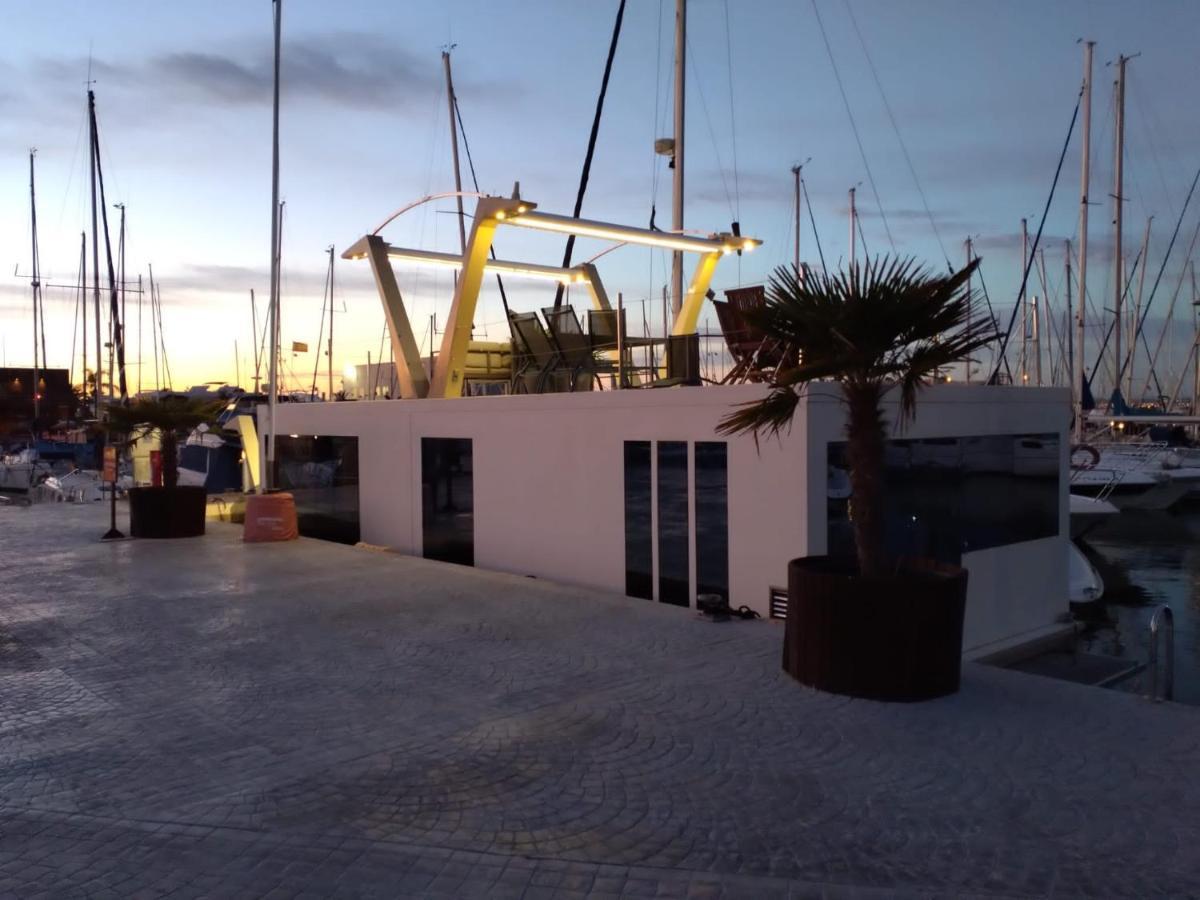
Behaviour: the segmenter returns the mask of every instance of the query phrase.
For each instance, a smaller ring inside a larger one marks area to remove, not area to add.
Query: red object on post
[[[103,450],[103,464],[102,481],[108,483],[115,484],[117,480],[117,448],[113,446],[105,446]]]
[[[155,487],[162,487],[163,483],[162,476],[162,455],[160,450],[151,450],[149,455],[151,474],[151,484]]]

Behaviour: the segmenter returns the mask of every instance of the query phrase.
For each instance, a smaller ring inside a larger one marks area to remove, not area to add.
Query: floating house
[[[695,607],[698,595],[715,593],[768,619],[786,617],[786,563],[794,557],[846,550],[849,530],[843,463],[844,413],[836,384],[810,386],[789,433],[772,440],[717,435],[717,423],[737,405],[760,398],[766,387],[750,382],[700,385],[696,367],[695,327],[715,268],[724,256],[758,243],[730,233],[693,237],[549,215],[523,199],[481,198],[462,257],[391,247],[375,230],[344,255],[369,262],[391,332],[400,399],[279,405],[262,447],[276,485],[295,493],[303,533],[388,547],[402,553],[600,589],[682,607]],[[964,647],[978,654],[1043,637],[1056,628],[1068,604],[1068,390],[940,383],[925,390],[913,423],[894,435],[887,456],[887,539],[893,550],[962,563],[970,572]],[[491,258],[495,229],[512,226],[586,235],[698,254],[700,260],[667,336],[651,340],[628,335],[593,265],[559,269]],[[479,346],[471,338],[475,306],[485,270],[581,284],[592,303],[585,315],[561,306],[534,313],[510,312],[512,343]],[[461,268],[441,350],[432,362],[421,357],[391,265],[393,260]],[[257,423],[268,428],[272,414],[262,408]]]

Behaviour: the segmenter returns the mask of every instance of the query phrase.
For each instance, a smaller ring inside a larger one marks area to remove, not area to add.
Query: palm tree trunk
[[[175,488],[178,481],[178,440],[176,435],[168,430],[161,431],[160,446],[162,461],[162,474],[164,488]]]
[[[882,387],[877,384],[855,385],[846,383],[844,390],[848,405],[847,456],[851,486],[850,514],[853,526],[860,574],[870,576],[884,574],[887,566],[883,538],[883,489],[885,433],[881,405]]]

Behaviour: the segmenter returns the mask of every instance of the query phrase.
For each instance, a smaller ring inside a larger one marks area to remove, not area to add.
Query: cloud
[[[287,103],[312,101],[356,108],[403,108],[415,97],[423,97],[440,86],[440,69],[376,34],[361,32],[338,32],[293,39],[284,43],[281,56],[281,101]],[[147,88],[173,104],[195,102],[219,105],[263,106],[271,103],[273,84],[273,52],[268,42],[254,41],[222,53],[182,50],[161,53],[139,62],[108,62],[96,59],[43,59],[38,65],[42,76],[65,84],[78,82],[80,72],[90,71],[98,82],[137,90],[142,98]],[[486,86],[467,83],[460,87],[495,98],[499,89],[490,81]]]
[[[183,293],[206,293],[247,295],[251,288],[255,289],[261,302],[265,304],[269,274],[267,268],[216,264],[188,264],[175,271],[156,272],[156,282],[162,286],[164,304],[187,302],[171,296]],[[284,265],[282,276],[282,290],[285,300],[291,295],[320,295],[324,291],[326,274],[325,270],[293,270]],[[336,277],[337,292],[374,291],[374,283],[367,267],[359,266],[349,269],[339,261]]]

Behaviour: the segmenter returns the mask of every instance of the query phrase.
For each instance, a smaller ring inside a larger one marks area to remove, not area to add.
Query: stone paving
[[[538,581],[318,542],[245,546],[236,527],[213,524],[207,537],[191,541],[97,543],[107,521],[99,508],[61,505],[0,510],[0,895],[61,897],[718,898],[1200,896],[1200,710],[968,664],[961,694],[928,704],[892,706],[823,695],[800,687],[778,671],[781,630],[768,622],[712,624],[682,610]]]

